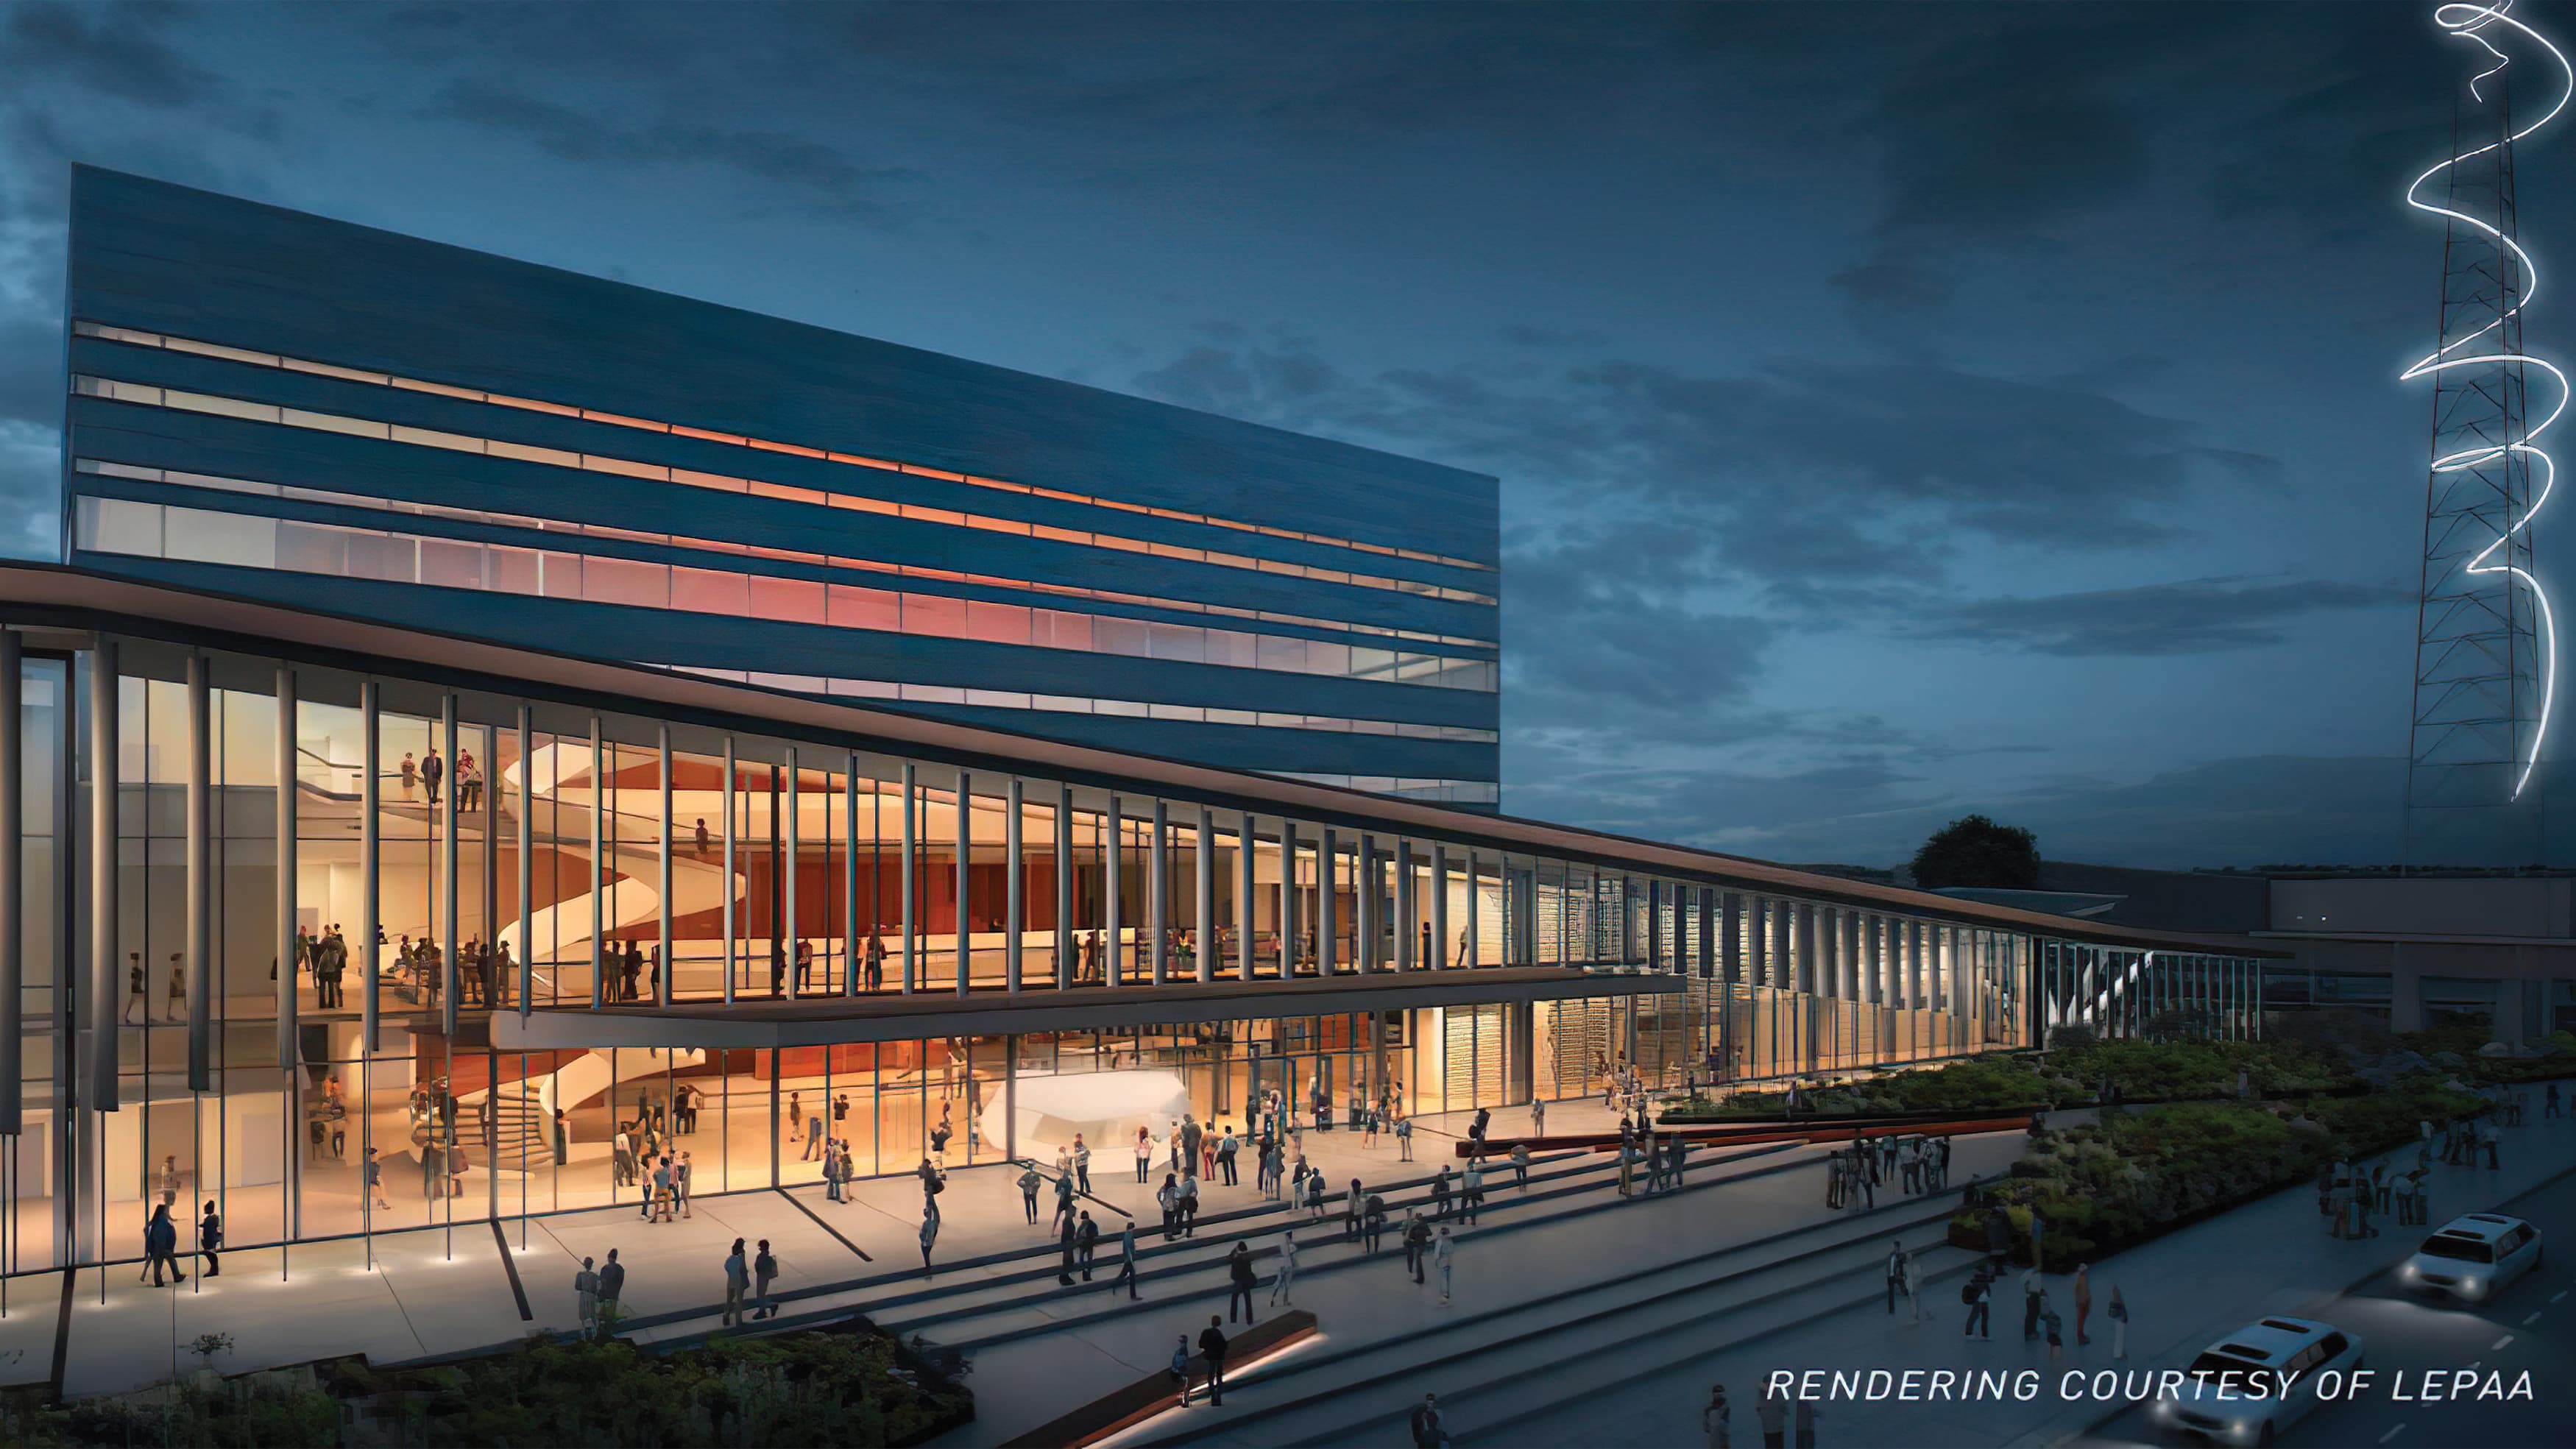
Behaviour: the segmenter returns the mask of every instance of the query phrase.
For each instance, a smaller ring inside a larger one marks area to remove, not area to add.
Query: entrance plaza
[[[1252,1105],[1278,1093],[1330,1174],[1361,1108],[1428,1121],[1597,1097],[1612,1080],[1650,1091],[1729,1086],[2031,1046],[2054,1023],[2242,1034],[2256,1018],[2256,964],[2241,945],[2129,931],[1497,816],[70,571],[0,567],[0,833],[0,881],[19,926],[0,943],[0,1253],[14,1306],[63,1269],[136,1265],[147,1219],[164,1203],[184,1226],[215,1203],[231,1250],[292,1282],[400,1262],[571,1232],[641,1195],[618,1156],[686,1159],[697,1219],[814,1228],[783,1196],[820,1202],[827,1143],[843,1144],[857,1204],[817,1212],[892,1215],[926,1156],[983,1181],[1084,1143],[1096,1193],[1133,1185],[1133,1142],[1182,1120],[1247,1127]]]

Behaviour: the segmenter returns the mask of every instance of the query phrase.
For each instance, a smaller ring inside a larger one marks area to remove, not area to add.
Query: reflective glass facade
[[[1499,802],[1499,498],[1492,478],[137,178],[79,167],[72,192],[65,524],[71,560],[103,571],[556,649],[573,640],[607,657],[824,697],[891,699],[909,710],[1109,747],[1477,807]]]
[[[1859,1069],[2033,1045],[2050,1024],[2079,1018],[2107,1031],[2246,1030],[2252,963],[2138,941],[2069,939],[2039,917],[1506,819],[1075,747],[94,578],[0,568],[3,756],[19,760],[0,826],[17,853],[0,1045],[15,1103],[0,1103],[0,1269],[129,1260],[151,1203],[218,1201],[240,1248],[593,1207],[619,1198],[618,1136],[691,1155],[694,1192],[760,1190],[819,1177],[812,1134],[848,1140],[861,1173],[907,1172],[946,1134],[952,1165],[1053,1150],[1069,1126],[1188,1110],[1220,1120],[1267,1089],[1343,1102],[1355,1090],[1424,1113],[1587,1094],[1627,1065],[1660,1087]],[[795,1043],[747,1048],[730,1035],[756,1019],[796,1023]]]

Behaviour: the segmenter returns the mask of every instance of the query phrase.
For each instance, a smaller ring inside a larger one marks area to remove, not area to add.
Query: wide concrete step
[[[1225,1411],[1196,1410],[1147,1443],[1259,1444],[1371,1441],[1383,1437],[1380,1419],[1401,1420],[1431,1383],[1447,1406],[1454,1395],[1505,1388],[1524,1378],[1557,1381],[1570,1362],[1608,1355],[1621,1361],[1654,1354],[1650,1347],[1715,1318],[1804,1312],[1826,1300],[1843,1303],[1855,1289],[1879,1289],[1889,1237],[1923,1231],[1947,1217],[1946,1200],[1932,1198],[1809,1225],[1504,1307],[1475,1312],[1409,1334],[1353,1341],[1248,1372],[1229,1386],[1240,1390]],[[1494,1272],[1495,1252],[1477,1253],[1478,1271]],[[1922,1261],[1928,1273],[1946,1265],[1928,1252]],[[1578,1391],[1589,1391],[1596,1374],[1577,1381]]]

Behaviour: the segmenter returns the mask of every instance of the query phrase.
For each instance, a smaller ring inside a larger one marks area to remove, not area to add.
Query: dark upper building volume
[[[1483,475],[86,166],[73,175],[64,532],[71,561],[102,571],[900,708],[1125,750],[1488,807],[1498,793],[1499,496]]]

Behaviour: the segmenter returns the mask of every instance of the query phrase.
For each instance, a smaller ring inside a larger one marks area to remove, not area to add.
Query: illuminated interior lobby
[[[2153,1010],[2188,1010],[2198,1030],[2251,1030],[2253,964],[2219,944],[2106,928],[1633,840],[66,569],[0,567],[0,773],[12,930],[0,937],[0,1119],[6,1272],[131,1259],[151,1204],[219,1202],[239,1248],[596,1207],[617,1199],[611,1140],[639,1122],[691,1159],[697,1195],[811,1182],[822,1168],[795,1122],[820,1113],[863,1176],[914,1171],[943,1122],[952,1169],[1053,1153],[1079,1131],[1115,1171],[1139,1125],[1239,1121],[1264,1091],[1344,1112],[1354,1091],[1421,1115],[1591,1094],[1629,1065],[1651,1086],[1759,1081],[2024,1047],[2057,1019],[2144,1026]],[[385,1168],[380,1199],[359,1190],[369,1153]]]

